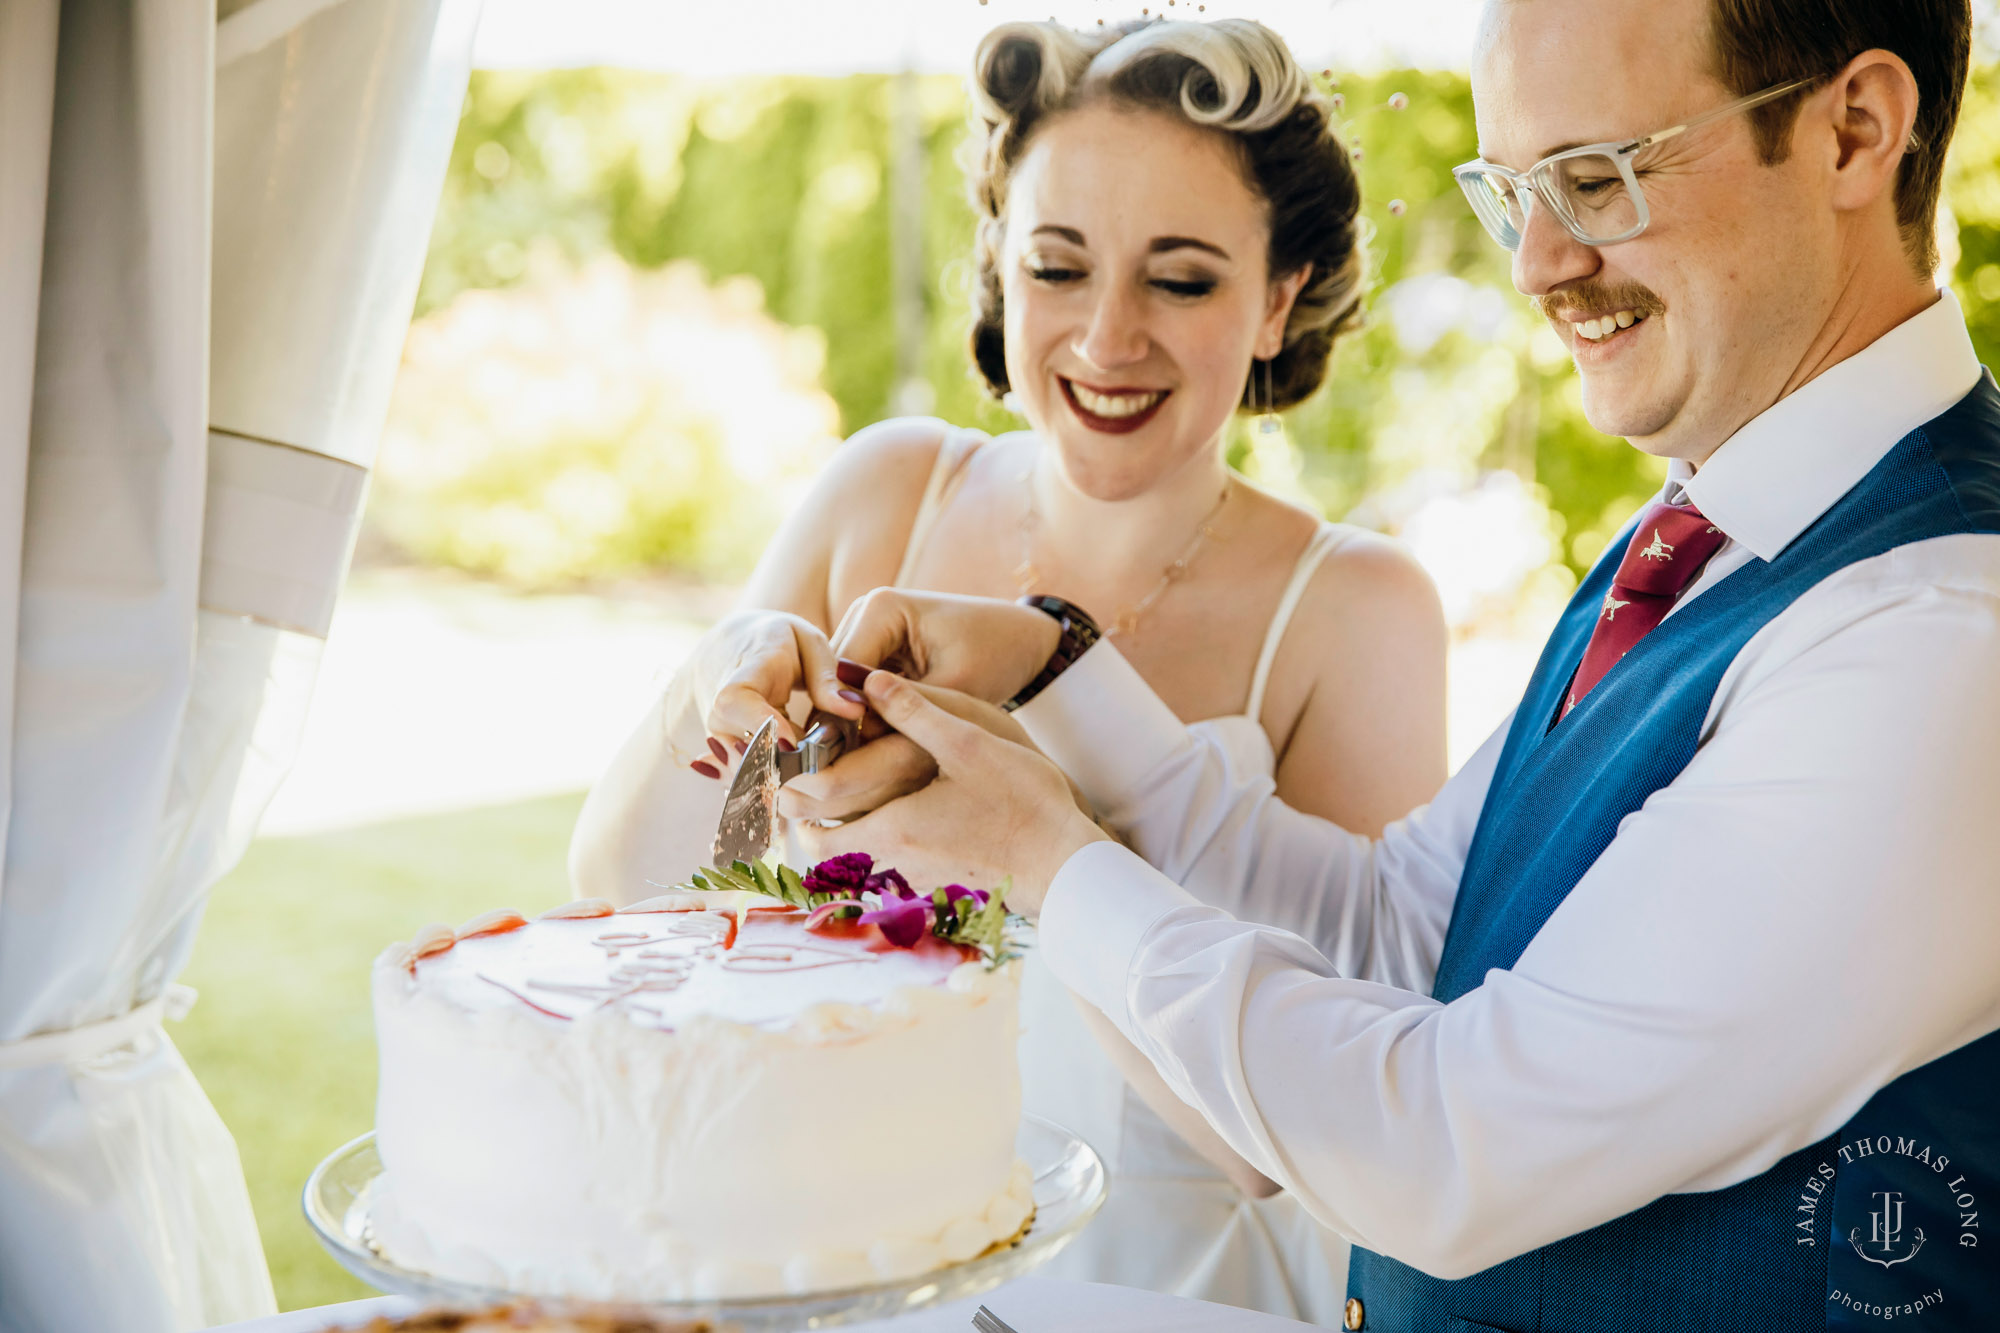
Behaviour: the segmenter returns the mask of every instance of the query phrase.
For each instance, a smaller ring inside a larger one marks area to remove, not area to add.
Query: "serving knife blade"
[[[771,846],[778,788],[792,778],[830,766],[851,744],[858,729],[856,724],[829,713],[814,713],[798,748],[788,751],[778,750],[774,719],[768,719],[753,736],[728,793],[712,849],[714,866],[725,867],[737,861],[756,862]]]

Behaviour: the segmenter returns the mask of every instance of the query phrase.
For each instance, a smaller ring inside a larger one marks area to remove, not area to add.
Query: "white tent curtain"
[[[289,762],[356,525],[463,97],[479,0],[226,0],[222,11],[187,0],[0,0],[0,838],[0,1333],[164,1333],[269,1313],[273,1297],[233,1142],[160,1026],[191,998],[177,985],[210,885],[236,861]]]

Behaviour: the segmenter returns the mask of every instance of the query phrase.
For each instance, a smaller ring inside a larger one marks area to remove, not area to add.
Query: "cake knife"
[[[755,862],[765,854],[771,844],[778,788],[792,778],[830,766],[852,744],[858,725],[830,713],[816,712],[808,719],[808,728],[798,748],[782,752],[777,745],[775,718],[766,720],[751,740],[726,799],[713,846],[713,865],[724,868],[737,861]]]

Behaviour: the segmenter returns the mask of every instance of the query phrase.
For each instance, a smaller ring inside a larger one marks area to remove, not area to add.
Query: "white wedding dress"
[[[1085,1025],[1073,998],[1031,949],[1025,963],[1021,1057],[1025,1110],[1077,1132],[1103,1156],[1111,1177],[1109,1197],[1098,1217],[1041,1272],[1049,1276],[1145,1288],[1184,1297],[1222,1303],[1338,1327],[1346,1298],[1347,1243],[1312,1220],[1288,1192],[1257,1200],[1245,1194],[1187,1144],[1132,1091]],[[1274,772],[1277,759],[1259,718],[1271,664],[1304,588],[1321,561],[1341,540],[1342,530],[1328,523],[1308,542],[1267,630],[1244,713],[1197,721],[1195,728],[1224,730],[1230,752],[1261,759]],[[918,555],[983,436],[962,429],[948,436],[922,501],[896,583],[909,587]]]

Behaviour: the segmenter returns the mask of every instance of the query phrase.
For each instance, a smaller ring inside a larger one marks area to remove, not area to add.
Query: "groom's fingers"
[[[795,778],[779,789],[779,812],[790,820],[848,819],[929,784],[938,771],[932,757],[909,739],[892,733],[848,751],[831,767]]]
[[[921,827],[912,829],[912,807],[928,799],[922,793],[829,828],[810,823],[794,824],[792,832],[801,848],[813,862],[849,852],[866,851],[880,864],[892,864],[915,884],[978,883],[992,878],[975,866],[962,862],[949,847],[935,846],[935,840],[921,835]],[[913,819],[919,827],[924,821],[920,814]]]
[[[992,739],[983,727],[952,714],[929,699],[918,685],[887,672],[875,671],[867,679],[865,692],[870,702],[887,723],[929,753],[947,776],[973,762],[985,744]]]

